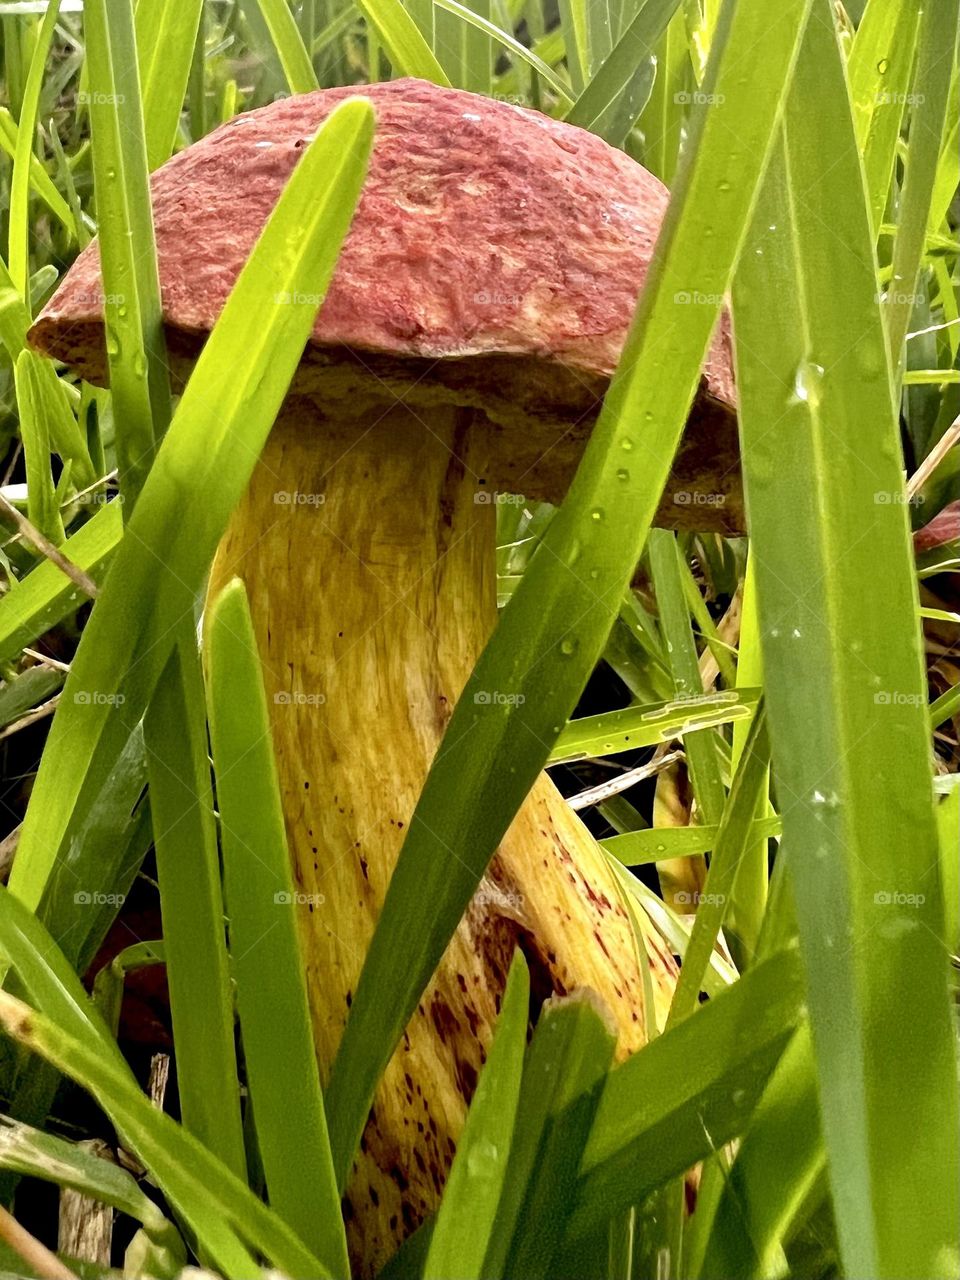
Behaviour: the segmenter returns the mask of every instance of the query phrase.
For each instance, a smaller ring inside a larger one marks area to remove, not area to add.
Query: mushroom
[[[327,1078],[365,955],[408,824],[452,710],[496,621],[495,524],[498,494],[524,495],[525,501],[561,500],[617,362],[669,198],[663,185],[634,161],[589,133],[517,106],[408,79],[363,88],[376,107],[377,131],[368,177],[354,221],[292,387],[215,559],[210,591],[238,574],[246,585],[257,630],[294,875],[301,894],[301,933],[320,1070]],[[530,963],[535,1005],[551,994],[592,987],[612,1010],[621,1058],[645,1043],[644,967],[651,963],[657,1015],[662,1015],[675,976],[674,959],[648,930],[646,953],[617,879],[591,836],[544,773],[535,785],[499,848],[382,1080],[344,1200],[353,1265],[370,1275],[436,1206],[493,1028],[512,950],[519,944]],[[176,156],[153,176],[153,201],[166,337],[175,380],[183,382],[307,139],[350,88],[335,88],[283,100],[239,117]],[[728,320],[722,318],[658,518],[667,525],[738,531],[743,525]],[[101,385],[107,375],[96,244],[85,249],[29,333],[32,345]],[[477,697],[511,698],[511,689],[492,689]],[[316,305],[295,294],[277,301]]]

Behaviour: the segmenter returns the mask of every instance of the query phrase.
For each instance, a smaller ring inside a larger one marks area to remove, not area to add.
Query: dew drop
[[[605,519],[605,511],[601,508],[596,508],[591,511],[591,518],[594,522],[599,523]]]
[[[572,637],[565,637],[560,644],[560,653],[565,657],[572,657],[579,649],[579,641]]]
[[[616,473],[617,479],[621,482],[625,483],[629,481],[630,477],[630,473],[628,469],[624,468],[619,468]]]
[[[620,446],[623,451],[629,452],[633,450],[634,443],[631,437],[625,436],[620,439]]]

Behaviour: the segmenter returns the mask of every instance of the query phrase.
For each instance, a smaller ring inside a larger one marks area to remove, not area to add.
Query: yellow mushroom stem
[[[356,420],[325,421],[320,407],[305,398],[289,400],[218,551],[210,591],[238,574],[246,584],[257,632],[300,912],[302,945],[321,1074],[327,1078],[405,832],[452,710],[496,621],[495,506],[483,481],[489,432],[482,416],[469,409],[434,408],[428,421],[399,405],[360,412]],[[535,1004],[552,994],[591,987],[608,1006],[618,1031],[621,1058],[645,1043],[644,957],[621,887],[599,847],[544,773],[535,785],[498,850],[380,1084],[344,1203],[352,1260],[358,1274],[371,1275],[436,1205],[493,1030],[512,951],[519,944],[530,963]],[[655,1005],[668,998],[675,974],[672,957],[650,937]],[[489,698],[511,696],[511,690],[489,690]]]

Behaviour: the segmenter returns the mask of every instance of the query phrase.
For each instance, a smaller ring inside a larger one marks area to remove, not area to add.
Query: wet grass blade
[[[618,1208],[623,1210],[681,1174],[747,1129],[752,1112],[802,1013],[804,996],[801,964],[796,951],[784,951],[755,966],[744,978],[714,998],[695,1015],[662,1034],[609,1075],[583,1155],[576,1205],[568,1224],[568,1239],[575,1240],[598,1230]]]
[[[292,306],[276,300],[293,292],[322,297],[330,278],[362,184],[374,128],[371,106],[356,99],[339,107],[303,154],[202,352],[124,538],[115,552],[105,587],[86,627],[44,753],[24,825],[10,887],[30,906],[39,901],[65,841],[80,834],[73,826],[84,793],[108,775],[132,729],[142,715],[174,643],[176,623],[194,612],[195,598],[233,506],[242,493],[292,377],[313,322],[314,306]],[[78,691],[87,695],[87,702],[73,700]]]
[[[174,4],[156,4],[141,0],[135,8],[136,32],[148,168],[153,172],[173,154],[204,0],[179,0]]]
[[[491,1049],[482,1070],[440,1204],[423,1273],[424,1280],[444,1280],[455,1274],[462,1280],[480,1280],[506,1174],[516,1120],[525,1052],[529,1002],[529,973],[522,953],[518,948],[512,963]]]
[[[876,230],[880,227],[888,195],[905,106],[909,93],[914,59],[919,9],[900,0],[869,0],[852,45],[848,65],[848,72],[857,143],[864,160],[864,171],[872,224]]]
[[[705,1278],[723,1276],[727,1280],[759,1280],[782,1271],[785,1261],[782,1245],[798,1211],[824,1169],[824,1155],[809,1025],[802,1024],[787,1047],[759,1103],[721,1191],[702,1262],[697,1274]]]
[[[601,846],[614,855],[624,866],[636,866],[668,859],[710,852],[715,847],[720,829],[718,826],[654,827],[600,840]],[[747,837],[750,841],[763,841],[779,835],[782,829],[779,817],[770,817],[756,820],[749,825]]]
[[[19,117],[16,149],[11,183],[8,227],[9,243],[8,255],[10,275],[21,297],[29,307],[30,301],[28,287],[29,265],[29,237],[31,222],[29,211],[30,177],[39,103],[45,67],[59,14],[60,0],[50,0],[37,31]]]
[[[211,739],[216,775],[231,953],[244,1052],[259,1148],[270,1204],[335,1276],[349,1274],[345,1236],[327,1132],[296,918],[309,904],[301,903],[293,882],[255,634],[243,583],[235,579],[217,596],[205,625]]]
[[[304,44],[303,38],[286,0],[257,0],[262,15],[274,44],[282,68],[291,92],[296,94],[309,92],[319,87],[310,55]]]
[[[659,703],[632,706],[616,711],[569,721],[556,740],[548,760],[551,764],[612,755],[673,740],[704,727],[749,720],[755,711],[760,693],[754,688],[670,699]]]
[[[440,62],[413,19],[399,0],[358,0],[357,7],[376,32],[386,51],[392,65],[399,74],[418,77],[449,88],[451,82]]]
[[[27,483],[28,517],[35,528],[57,547],[64,541],[65,534],[50,464],[50,443],[47,417],[43,411],[44,406],[41,389],[40,359],[25,349],[18,358],[15,368],[15,381]]]
[[[416,808],[362,973],[327,1092],[337,1176],[344,1181],[380,1076],[492,854],[546,759],[607,640],[651,524],[699,377],[699,371],[751,210],[810,0],[782,4],[775,23],[760,0],[724,6],[707,83],[714,105],[694,113],[685,160],[621,361],[565,503],[551,523],[459,701]],[[697,289],[714,299],[713,305],[685,308],[683,324],[677,318],[677,296]],[[474,693],[494,687],[517,695],[508,704],[481,704]],[[592,583],[588,600],[582,595],[582,582]]]
[[[949,0],[924,5],[919,21],[914,96],[899,207],[898,227],[893,252],[891,286],[886,299],[887,323],[895,375],[899,376],[905,340],[915,302],[931,200],[934,190],[947,110],[960,18],[960,8]]]
[[[162,913],[165,958],[177,1064],[181,1118],[185,1127],[242,1179],[246,1172],[234,1034],[233,996],[227,960],[220,866],[207,745],[207,727],[195,629],[190,618],[161,678],[144,719],[155,852]]]
[[[291,1276],[304,1275],[326,1278],[330,1274],[290,1231],[288,1227],[215,1157],[141,1093],[134,1080],[92,1047],[5,992],[0,992],[0,1025],[3,1031],[89,1091],[121,1134],[125,1145],[137,1155],[171,1204],[195,1233],[200,1248],[228,1280],[247,1280],[259,1272],[251,1249],[263,1254],[271,1264]]]
[[[69,1187],[116,1209],[144,1225],[155,1245],[165,1248],[185,1262],[185,1251],[177,1230],[127,1171],[80,1145],[0,1116],[0,1167],[22,1175],[56,1182],[60,1187]]]
[[[565,117],[567,122],[594,131],[616,101],[628,89],[635,77],[638,65],[645,55],[653,54],[674,13],[679,5],[679,0],[648,0],[640,8],[630,24],[586,85]],[[621,145],[624,137],[614,138],[600,132],[613,145]]]
[[[44,559],[12,590],[0,599],[0,661],[8,661],[77,608],[86,598],[77,585],[53,562]],[[122,523],[119,504],[111,503],[98,510],[95,516],[64,542],[61,551],[75,565],[96,580],[101,576],[122,536]]]
[[[162,437],[170,420],[170,395],[148,180],[147,151],[142,110],[132,0],[88,0],[83,13],[89,81],[89,109],[99,232],[105,332],[121,493],[125,498],[124,519],[129,520],[154,458],[157,441]]]
[[[926,699],[917,622],[917,599],[884,328],[877,304],[873,244],[840,57],[827,0],[818,0],[816,19],[810,21],[786,116],[786,149],[776,154],[734,290],[745,480],[756,556],[758,599],[774,769],[805,962],[833,1196],[846,1274],[892,1279],[936,1275],[954,1247],[960,1183],[955,1051],[947,998],[943,922],[931,789]],[[883,566],[884,608],[878,610],[873,587],[878,564]],[[924,1081],[904,1107],[904,1080]]]
[[[602,1006],[588,989],[551,1000],[543,1006],[525,1065],[510,1160],[483,1274],[525,1277],[536,1280],[554,1273],[553,1257],[562,1236],[574,1194],[580,1157],[596,1111],[601,1085],[615,1052],[615,1036]]]
[[[766,783],[769,761],[769,744],[767,740],[765,713],[761,707],[753,721],[749,740],[720,823],[715,847],[699,902],[670,1011],[669,1026],[693,1013],[697,1007],[703,980],[722,925],[725,908],[737,875],[739,860],[749,839],[756,811]]]

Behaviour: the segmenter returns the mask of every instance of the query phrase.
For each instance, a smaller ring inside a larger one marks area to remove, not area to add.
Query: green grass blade
[[[556,740],[547,762],[553,764],[612,755],[662,743],[709,726],[749,721],[759,701],[759,689],[739,689],[675,698],[657,703],[632,706],[616,711],[569,721]]]
[[[758,597],[774,767],[804,952],[834,1202],[847,1275],[927,1277],[946,1267],[960,1184],[955,1056],[946,993],[941,896],[937,875],[925,690],[916,617],[916,586],[902,490],[899,445],[882,319],[877,308],[873,245],[840,56],[825,0],[811,22],[788,106],[786,155],[777,154],[750,241],[755,252],[744,252],[734,294],[746,483],[757,562]],[[924,1081],[908,1108],[903,1105],[904,1080]],[[883,565],[884,609],[870,587]],[[837,469],[838,446],[851,463]]]
[[[133,1082],[133,1077],[105,1023],[89,999],[80,980],[40,921],[5,888],[0,888],[0,948],[18,974],[22,986],[39,1009],[62,1029],[102,1058],[112,1069]]]
[[[450,80],[414,20],[402,5],[401,0],[358,0],[357,7],[378,35],[396,72],[403,75],[413,76],[430,81],[442,86],[450,87]]]
[[[194,626],[188,618],[181,638],[161,678],[144,720],[157,872],[162,911],[165,958],[178,1073],[181,1114],[183,1125],[242,1179],[246,1172],[234,1032],[233,1000],[227,959],[219,858],[207,746],[207,725]]]
[[[784,951],[757,966],[690,1018],[660,1036],[609,1075],[584,1152],[576,1205],[567,1228],[571,1241],[599,1229],[617,1209],[624,1209],[678,1176],[747,1129],[751,1114],[802,1013],[804,996],[801,964],[796,951]]]
[[[235,579],[220,593],[210,612],[206,642],[211,738],[216,775],[231,953],[244,1051],[258,1142],[270,1203],[335,1276],[349,1274],[345,1235],[329,1144],[297,929],[297,913],[304,911],[293,882],[262,679],[253,625],[243,584]]]
[[[149,190],[147,158],[131,0],[88,0],[84,10],[93,158],[99,228],[104,320],[121,492],[125,498],[124,516],[128,521],[154,458],[156,443],[166,429],[170,415],[170,395]]]
[[[634,79],[639,62],[656,51],[656,47],[679,4],[679,0],[647,0],[639,9],[629,26],[586,85],[565,117],[567,122],[594,131],[615,102],[629,87]],[[624,137],[611,137],[603,134],[612,145],[620,145]]]
[[[309,1253],[284,1223],[215,1157],[141,1093],[134,1080],[90,1046],[5,992],[0,992],[0,1024],[5,1032],[91,1092],[122,1136],[125,1145],[137,1155],[170,1202],[196,1234],[198,1243],[228,1280],[246,1280],[260,1273],[250,1249],[263,1253],[276,1268],[292,1276],[328,1277],[330,1273]]]
[[[651,524],[699,377],[699,371],[751,210],[809,1],[788,0],[774,24],[760,0],[743,0],[724,9],[707,86],[715,105],[695,113],[686,158],[619,366],[569,493],[509,604],[459,701],[416,808],[362,973],[328,1089],[335,1163],[343,1182],[380,1076],[488,861],[545,761],[604,645]],[[717,304],[686,309],[684,324],[677,324],[677,295],[697,289],[715,298]],[[508,704],[480,704],[473,694],[493,687],[519,695]],[[592,583],[588,602],[579,589],[584,581]],[[509,774],[501,762],[511,755]],[[662,341],[670,333],[669,355]]]
[[[705,1278],[723,1276],[729,1280],[759,1280],[782,1271],[784,1260],[782,1245],[793,1220],[824,1169],[824,1159],[812,1048],[808,1024],[801,1025],[786,1049],[754,1113],[749,1130],[730,1169],[717,1206],[699,1274]]]
[[[29,272],[29,235],[31,224],[29,209],[30,177],[40,95],[43,87],[43,76],[59,13],[60,0],[49,0],[37,33],[19,115],[17,142],[10,191],[8,255],[10,274],[21,297],[29,304],[28,282]]]
[[[60,1187],[69,1187],[116,1209],[144,1225],[154,1243],[180,1255],[182,1266],[185,1261],[183,1245],[177,1230],[143,1191],[129,1172],[81,1146],[0,1115],[0,1167],[22,1175],[56,1182]]]
[[[887,199],[905,107],[909,93],[914,59],[919,11],[918,7],[900,0],[870,0],[858,28],[848,60],[848,74],[857,144],[863,157],[866,186],[873,228],[880,228]]]
[[[960,18],[960,6],[950,0],[923,6],[918,29],[914,104],[912,108],[897,232],[892,259],[892,284],[887,296],[887,323],[895,373],[899,373],[902,362],[902,351],[915,301],[931,199],[934,190],[947,110]]]
[[[648,542],[648,552],[657,595],[661,628],[667,647],[669,665],[679,699],[699,699],[703,697],[703,687],[683,579],[683,571],[676,535],[671,531],[658,529],[651,532]],[[724,811],[725,795],[720,770],[717,738],[712,727],[688,732],[683,740],[700,818],[708,824],[718,824]]]
[[[748,841],[756,812],[766,781],[769,763],[769,745],[767,740],[765,714],[761,707],[753,722],[743,761],[736,775],[728,803],[724,810],[713,855],[701,895],[670,1010],[668,1025],[687,1017],[697,1008],[702,982],[722,924],[726,904],[737,874],[739,859]]]
[[[273,42],[282,68],[291,92],[295,94],[310,92],[319,86],[310,55],[304,44],[303,38],[286,0],[256,0]]]
[[[86,600],[79,588],[51,561],[43,560],[11,591],[0,599],[0,661],[9,661]],[[122,523],[119,503],[110,503],[98,510],[94,517],[66,540],[61,549],[70,561],[96,580],[103,572],[122,536]]]
[[[530,1079],[524,1081],[524,1105],[518,1121],[517,1142],[529,1155],[529,1176],[517,1205],[518,1213],[504,1274],[532,1280],[550,1280],[558,1271],[557,1254],[576,1192],[579,1166],[616,1048],[616,1032],[603,1006],[586,989],[547,1003],[542,1011],[530,1057]],[[531,1092],[535,1090],[546,1105],[541,1131],[530,1133],[526,1124]],[[509,1182],[504,1194],[516,1193],[517,1187]]]
[[[637,866],[664,860],[709,852],[715,847],[721,826],[654,827],[608,838],[599,842],[625,866]],[[768,817],[750,822],[746,838],[751,841],[763,841],[781,834],[781,823],[778,817]]]
[[[35,193],[46,205],[48,209],[61,223],[74,242],[79,242],[80,236],[77,219],[67,200],[62,196],[39,159],[31,150],[29,165],[30,169],[30,183]],[[17,125],[7,107],[0,107],[0,148],[12,159],[16,158],[19,133]]]
[[[454,0],[433,0],[436,8],[461,18],[470,30],[489,36],[494,43],[501,45],[527,64],[565,101],[572,101],[568,87],[552,68],[521,42],[488,19]],[[468,40],[467,49],[472,47]]]
[[[480,1280],[507,1168],[518,1106],[525,1051],[529,1003],[529,973],[521,951],[515,951],[491,1048],[482,1070],[440,1204],[423,1273],[423,1280],[445,1280],[456,1273],[460,1280]]]
[[[47,418],[43,411],[43,403],[38,366],[41,362],[31,351],[23,350],[15,365],[15,381],[27,483],[28,517],[33,525],[51,542],[57,546],[64,541],[65,533],[50,464],[50,443]]]
[[[136,33],[148,167],[151,172],[165,162],[173,152],[188,82],[204,0],[178,0],[173,4],[153,3],[149,0],[137,0],[135,13]]]
[[[290,306],[276,300],[294,292],[323,297],[362,185],[374,128],[371,106],[360,100],[341,104],[303,154],[203,350],[130,523],[130,532],[117,549],[102,595],[87,624],[47,744],[24,824],[10,887],[30,906],[38,901],[69,835],[87,778],[100,771],[106,777],[133,724],[141,717],[174,642],[170,627],[193,612],[195,598],[233,506],[239,500],[295,370],[313,322],[313,307]],[[77,691],[98,694],[85,704],[72,701]],[[122,688],[124,702],[110,701]]]

